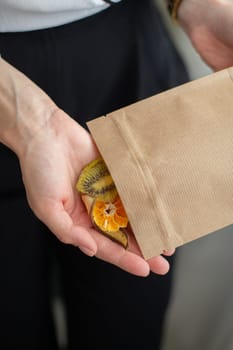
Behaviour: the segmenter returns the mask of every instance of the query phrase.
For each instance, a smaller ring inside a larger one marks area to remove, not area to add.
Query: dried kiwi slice
[[[103,159],[99,157],[84,167],[79,177],[76,187],[80,193],[87,194],[92,197],[97,197],[101,198],[106,201],[112,201],[117,195],[117,191],[115,185],[107,167]]]

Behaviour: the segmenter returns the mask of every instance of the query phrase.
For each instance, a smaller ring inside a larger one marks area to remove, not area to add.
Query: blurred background
[[[177,249],[173,290],[169,308],[167,313],[162,350],[233,350],[233,276],[231,268],[233,263],[233,255],[232,251],[233,243],[233,226],[231,226],[187,244]],[[187,37],[177,24],[171,23],[162,0],[158,3],[165,20],[169,31],[188,68],[191,80],[204,76],[211,73],[211,71],[200,58],[191,45]]]

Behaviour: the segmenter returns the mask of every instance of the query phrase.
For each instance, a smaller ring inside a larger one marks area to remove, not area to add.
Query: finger
[[[170,267],[170,266],[167,260],[162,256],[158,255],[160,256],[157,256],[147,260],[148,263],[150,268],[151,272],[161,275],[163,275],[167,273],[169,271]],[[138,246],[137,242],[131,241],[131,245],[130,250],[137,254],[141,254]],[[174,250],[169,250],[171,251],[166,251],[165,250],[164,255],[169,256],[173,254],[174,252]]]
[[[148,260],[147,261],[150,267],[151,272],[153,272],[160,275],[164,275],[167,274],[170,268],[170,265],[168,261],[162,256],[159,256],[152,258]]]
[[[138,276],[145,277],[151,272],[161,275],[165,275],[169,270],[170,266],[167,260],[161,256],[159,256],[152,258],[147,261],[142,257],[137,244],[133,239],[130,245],[130,251],[126,250],[118,244],[110,240],[97,232],[95,237],[98,247],[98,251],[96,256],[103,260],[107,261],[130,273]]]
[[[163,255],[167,256],[171,256],[174,255],[175,251],[175,249],[170,249],[172,250],[165,251],[164,250]]]
[[[134,253],[142,256],[142,253],[137,242],[135,238],[132,230],[130,226],[128,232],[129,235],[130,249],[130,251],[134,252]],[[174,254],[175,253],[175,249],[169,249],[171,250],[164,251],[163,254],[165,256],[170,256]],[[156,269],[156,264],[153,264],[153,268],[155,272]],[[160,267],[159,266],[158,271],[160,271]],[[159,264],[160,266],[160,263]]]
[[[118,267],[127,272],[137,276],[146,277],[150,273],[150,269],[148,264],[143,258],[138,255],[131,252],[120,246],[119,244],[112,241],[108,238],[104,237],[103,235],[98,232],[93,232],[98,248],[96,255],[97,257]]]
[[[72,219],[69,214],[65,210],[61,203],[57,203],[52,206],[46,210],[46,214],[44,222],[49,228],[63,243],[70,244],[77,246],[86,254],[91,256],[95,254],[97,250],[97,246],[95,241],[88,231],[88,230],[83,227],[79,225],[75,225]]]

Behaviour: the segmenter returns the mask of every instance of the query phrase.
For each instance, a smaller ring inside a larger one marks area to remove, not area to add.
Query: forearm
[[[0,59],[0,141],[13,150],[18,155],[22,154],[30,141],[39,130],[43,126],[47,123],[51,116],[57,108],[51,99],[35,84],[23,74],[9,64],[4,59]]]

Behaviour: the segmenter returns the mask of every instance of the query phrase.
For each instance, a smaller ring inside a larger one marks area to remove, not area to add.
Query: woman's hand
[[[182,0],[181,4],[178,11],[178,21],[188,35],[194,47],[200,55],[203,60],[214,70],[216,71],[233,65],[233,3],[229,0]]]
[[[161,256],[152,259],[148,262],[143,259],[133,235],[130,236],[129,248],[126,250],[118,244],[112,241],[95,230],[78,193],[75,186],[78,177],[83,167],[98,156],[98,152],[89,134],[73,120],[61,110],[58,109],[53,111],[51,117],[47,122],[30,140],[20,157],[20,162],[28,200],[30,206],[34,212],[62,242],[79,247],[83,252],[90,256],[96,255],[99,258],[115,265],[135,275],[146,276],[150,270],[159,274],[163,274],[167,272],[169,268],[169,264],[165,258]]]
[[[62,242],[79,247],[84,253],[90,256],[95,255],[99,258],[117,266],[135,275],[144,276],[148,275],[150,271],[160,274],[165,274],[170,267],[167,261],[163,256],[156,257],[147,262],[143,258],[132,234],[130,238],[129,250],[127,250],[95,230],[78,193],[75,187],[78,177],[83,167],[98,156],[98,152],[89,133],[76,122],[56,106],[52,100],[37,86],[24,75],[1,58],[0,63],[0,141],[14,151],[19,159],[28,201],[33,212]]]

